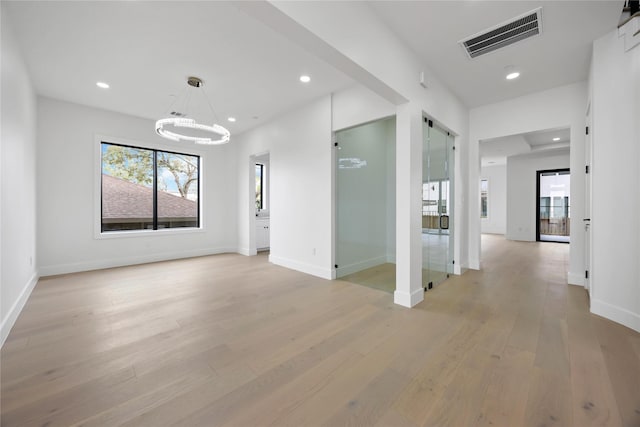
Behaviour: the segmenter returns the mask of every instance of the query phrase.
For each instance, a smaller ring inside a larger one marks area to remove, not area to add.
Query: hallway
[[[411,310],[393,304],[390,294],[341,281],[328,281],[269,264],[264,256],[250,257],[228,254],[110,269],[41,279],[2,349],[2,426],[78,425],[211,425],[260,426],[267,425],[468,426],[640,426],[640,334],[588,313],[585,290],[565,284],[568,244],[510,242],[488,234],[482,237],[484,270],[453,277],[425,295],[426,300]]]

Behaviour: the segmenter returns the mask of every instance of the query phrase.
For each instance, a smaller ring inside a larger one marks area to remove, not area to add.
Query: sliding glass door
[[[570,169],[537,171],[537,180],[537,238],[538,241],[547,241],[569,243],[570,229]]]

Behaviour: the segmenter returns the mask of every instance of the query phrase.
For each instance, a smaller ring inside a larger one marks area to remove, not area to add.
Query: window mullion
[[[200,207],[201,199],[200,194],[201,196],[200,189],[200,168],[201,164],[200,161],[200,157],[198,157],[197,160],[197,196],[198,194],[197,201],[197,219],[196,223],[198,228],[200,228],[201,224],[200,219],[200,214],[201,212]]]
[[[158,187],[157,180],[158,182],[157,165],[157,152],[155,149],[153,152],[153,199],[152,197],[153,203],[153,230],[158,230],[158,202],[157,198],[158,192]]]

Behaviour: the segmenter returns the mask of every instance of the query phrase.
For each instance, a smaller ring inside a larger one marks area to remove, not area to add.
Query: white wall
[[[233,169],[235,154],[234,142],[224,146],[208,147],[168,141],[155,134],[153,121],[41,97],[38,101],[38,255],[41,274],[47,275],[232,251],[237,250],[235,176]],[[123,142],[135,145],[166,149],[200,155],[202,160],[201,231],[165,231],[142,235],[136,233],[117,238],[96,238],[95,232],[100,220],[99,197],[100,162],[97,135],[107,136],[111,142]]]
[[[332,188],[333,184],[332,167],[331,96],[325,96],[278,118],[269,123],[240,135],[235,140],[238,148],[236,165],[238,199],[237,203],[239,251],[244,254],[251,254],[250,248],[255,247],[255,214],[251,204],[255,196],[253,184],[250,180],[253,170],[249,167],[251,156],[266,152],[270,152],[271,178],[270,230],[271,234],[270,262],[324,278],[332,278]]]
[[[343,129],[369,122],[386,117],[395,115],[395,106],[367,88],[359,84],[355,85],[332,94],[332,128],[334,131]]]
[[[488,213],[487,218],[481,218],[481,233],[506,234],[507,194],[507,167],[505,163],[504,165],[486,166],[482,167],[480,179],[484,179],[488,180],[488,191],[487,195],[488,209]]]
[[[0,299],[1,327],[0,346],[4,342],[38,279],[36,247],[36,97],[24,62],[5,12],[2,6],[1,17],[1,136],[0,155],[1,161],[0,258]]]
[[[386,127],[387,153],[386,157],[387,161],[387,174],[386,191],[387,201],[386,206],[387,212],[386,216],[387,222],[387,242],[386,244],[387,252],[386,256],[387,262],[396,263],[396,122],[394,117],[393,121]]]
[[[506,238],[511,240],[530,241],[536,241],[536,185],[537,171],[542,170],[569,168],[570,164],[570,155],[564,149],[563,152],[528,154],[509,157],[507,161],[507,217]],[[575,217],[575,212],[573,206],[573,200],[571,200],[571,214],[572,230],[575,227],[582,231],[582,217]]]
[[[572,205],[572,219],[583,219],[584,207],[584,171],[585,119],[587,100],[587,83],[581,82],[475,108],[470,111],[469,142],[469,171],[468,190],[472,197],[469,206],[469,247],[470,265],[476,269],[480,263],[480,233],[481,229],[479,183],[480,175],[479,142],[481,140],[555,128],[570,127],[570,165],[572,177],[571,195]],[[572,227],[570,237],[571,241],[568,280],[572,284],[583,284],[584,270],[584,235],[581,227]],[[514,203],[508,199],[508,204]]]
[[[625,52],[623,39],[618,38],[617,31],[613,31],[594,42],[593,58],[591,76],[592,91],[591,95],[593,152],[592,171],[592,210],[591,214],[592,246],[592,261],[590,269],[591,289],[591,311],[616,321],[640,332],[640,222],[638,218],[640,211],[640,105],[640,46]]]

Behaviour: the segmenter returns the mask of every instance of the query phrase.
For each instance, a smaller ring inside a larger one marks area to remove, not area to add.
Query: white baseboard
[[[567,278],[568,282],[568,284],[573,285],[584,286],[584,273],[580,274],[572,273],[573,272],[568,272]]]
[[[394,293],[394,303],[406,307],[411,308],[419,303],[424,300],[424,289],[421,287],[416,290],[410,293],[405,292],[396,290]]]
[[[480,260],[478,259],[470,259],[468,263],[468,268],[474,270],[480,270]]]
[[[640,332],[640,314],[632,312],[626,309],[595,299],[591,299],[591,313],[596,314],[621,324],[634,330]]]
[[[329,268],[324,268],[310,264],[305,263],[269,254],[269,261],[274,264],[294,270],[298,271],[318,277],[325,279],[331,280],[333,273],[333,269]]]
[[[17,299],[11,307],[6,315],[2,320],[0,331],[0,348],[3,345],[17,319],[33,290],[39,278],[38,270],[36,270],[28,281]]]
[[[371,258],[360,262],[338,267],[337,277],[342,277],[354,273],[379,265],[383,264],[387,262],[387,256],[378,256],[380,257]]]
[[[43,266],[39,268],[41,277],[85,271],[133,265],[186,258],[219,254],[232,252],[237,254],[238,248],[215,248],[187,251],[171,252],[137,256],[131,256],[87,261],[75,263],[67,264]]]
[[[486,227],[481,230],[481,234],[487,234],[500,235],[505,236],[506,232],[506,230],[499,228]]]
[[[257,255],[258,251],[257,249],[242,248],[238,248],[236,252],[242,255],[248,256],[252,256]],[[233,250],[229,250],[228,252],[234,252]]]

